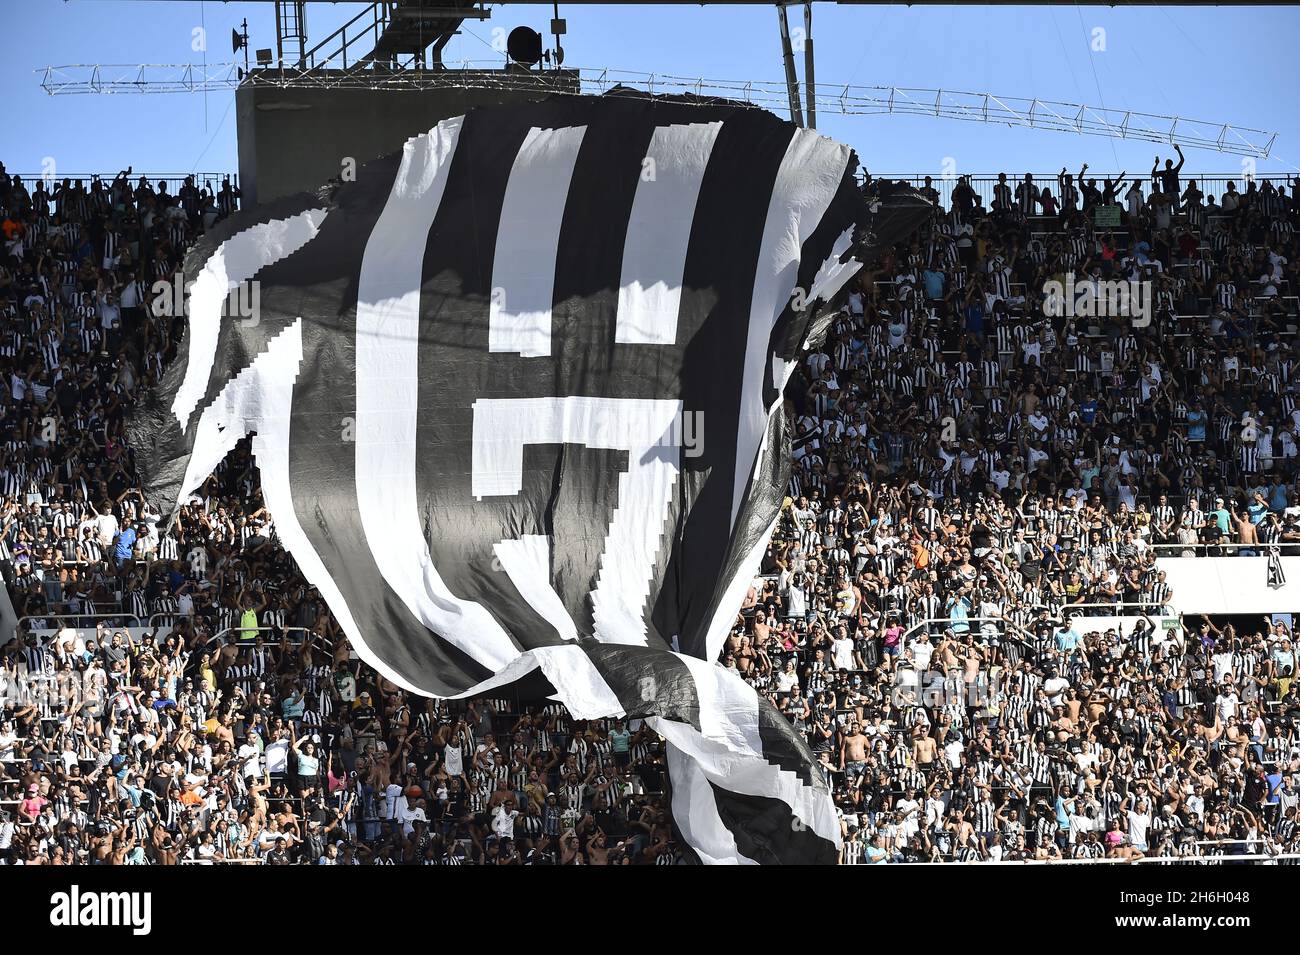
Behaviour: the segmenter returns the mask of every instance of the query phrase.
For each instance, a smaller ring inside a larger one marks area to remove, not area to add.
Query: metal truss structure
[[[45,67],[40,85],[49,95],[194,92],[232,90],[243,84],[316,89],[435,89],[449,86],[505,90],[536,89],[552,77],[559,91],[573,92],[575,79],[584,95],[655,94],[692,95],[706,101],[729,100],[778,111],[788,108],[791,94],[787,82],[718,80],[607,69],[503,70],[500,60],[489,62],[466,61],[440,69],[390,69],[372,65],[350,69],[271,67],[244,72],[237,64],[70,65]],[[819,83],[813,101],[817,114],[860,115],[890,114],[922,116],[1185,146],[1266,159],[1278,134],[1225,123],[988,93],[882,86],[857,86]]]

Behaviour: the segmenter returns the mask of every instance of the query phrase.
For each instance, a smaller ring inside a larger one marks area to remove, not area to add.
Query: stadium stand
[[[1296,649],[1286,622],[1186,619],[1156,557],[1287,554],[1299,544],[1296,206],[1291,182],[1256,181],[1208,195],[1171,163],[1142,177],[1024,176],[920,182],[937,204],[931,223],[860,282],[791,385],[795,466],[786,506],[721,659],[768,695],[805,736],[834,784],[848,863],[1286,856],[1299,850]],[[671,864],[681,860],[665,810],[663,751],[649,730],[613,721],[575,722],[560,708],[505,698],[454,704],[407,695],[352,657],[336,623],[280,546],[245,442],[165,527],[137,490],[124,417],[172,358],[185,318],[151,308],[153,283],[172,282],[192,241],[239,206],[238,189],[133,176],[49,183],[0,171],[0,447],[0,569],[21,622],[18,639],[0,650],[0,861],[31,864]]]

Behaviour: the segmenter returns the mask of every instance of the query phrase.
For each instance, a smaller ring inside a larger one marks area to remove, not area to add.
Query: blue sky
[[[1258,162],[1259,174],[1300,173],[1300,116],[1294,106],[1294,48],[1300,26],[1300,7],[976,7],[841,6],[820,2],[814,9],[818,85],[877,84],[984,91],[1219,121],[1278,132],[1272,158]],[[24,0],[4,5],[5,33],[13,38],[0,65],[5,121],[0,127],[0,158],[11,172],[40,173],[45,157],[54,157],[58,173],[111,172],[132,163],[138,172],[234,171],[237,167],[233,93],[49,97],[40,87],[39,70],[48,65],[87,63],[200,63],[204,54],[191,49],[196,26],[207,28],[209,62],[229,62],[229,31],[247,16],[254,47],[274,45],[272,4],[135,0]],[[783,73],[774,7],[560,4],[567,21],[566,65],[648,71],[722,79],[780,80]],[[1154,153],[1169,154],[1156,144],[903,116],[822,117],[820,130],[855,147],[868,168],[878,172],[940,171],[946,157],[957,172],[1052,171],[1086,161],[1097,171],[1149,171]],[[551,6],[497,4],[486,23],[466,22],[467,33],[452,40],[444,59],[501,60],[491,47],[492,29],[527,24],[547,32]],[[308,6],[308,26],[317,41],[362,8],[357,5],[314,2]],[[1237,172],[1241,166],[1238,156],[1188,149],[1188,171]],[[1095,29],[1105,30],[1105,51],[1092,50]]]

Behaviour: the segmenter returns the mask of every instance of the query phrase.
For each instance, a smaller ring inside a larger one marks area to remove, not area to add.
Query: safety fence
[[[928,176],[931,180],[929,184],[938,194],[940,205],[951,210],[953,191],[963,180],[988,209],[994,200],[994,191],[1000,181],[998,173],[960,173],[955,170],[935,173],[915,172],[877,172],[869,170],[874,180],[900,181],[922,189]],[[1223,197],[1231,183],[1238,193],[1245,193],[1253,180],[1260,189],[1267,181],[1276,187],[1290,187],[1293,176],[1257,176],[1250,172],[1251,166],[1244,166],[1235,172],[1199,173],[1183,171],[1179,176],[1183,190],[1193,181],[1206,197]],[[1059,201],[1058,172],[1030,172],[1034,186],[1049,188]],[[1134,181],[1143,186],[1145,196],[1149,197],[1151,182],[1149,169],[1127,170],[1123,186],[1125,192]],[[1108,181],[1114,182],[1120,173],[1089,170],[1085,172],[1084,181],[1095,180],[1099,186]],[[1025,172],[1006,173],[1005,184],[1012,190],[1013,200],[1016,187],[1024,180]],[[1079,188],[1078,167],[1065,170],[1073,178],[1075,190]],[[1040,218],[1046,221],[1057,221],[1055,217],[1033,216],[1030,221]]]

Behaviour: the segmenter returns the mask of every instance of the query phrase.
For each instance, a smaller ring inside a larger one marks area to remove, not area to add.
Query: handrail
[[[81,620],[92,619],[116,620],[126,618],[134,620],[136,627],[141,627],[140,619],[135,613],[121,613],[63,614],[28,615],[18,619],[18,628],[23,626],[24,622],[38,620],[66,620],[70,619]],[[84,629],[79,624],[73,629]],[[31,629],[60,629],[58,628],[36,628]],[[122,624],[119,626],[133,626],[130,624]]]
[[[303,60],[312,69],[325,68],[338,56],[342,55],[342,68],[347,69],[347,50],[350,43],[360,40],[367,31],[373,31],[377,40],[380,25],[389,23],[388,2],[372,2],[344,24],[322,40],[304,54]],[[368,14],[372,15],[372,22],[363,29],[359,35],[354,35],[353,40],[349,41],[346,34],[346,30]],[[341,40],[341,45],[333,52],[317,61],[316,54],[324,47],[337,39]]]
[[[180,865],[219,865],[242,864],[262,865],[266,863],[260,858],[232,857],[234,858],[213,859],[207,860],[186,858],[178,860]]]
[[[1061,608],[1062,614],[1071,609],[1088,608],[1111,609],[1128,607],[1147,608],[1158,606],[1148,601],[1101,601],[1103,602],[1071,603],[1062,604]],[[1030,609],[1045,609],[1051,611],[1051,607],[1047,605],[1036,604]],[[1148,610],[1133,616],[1147,616],[1152,612]],[[1167,616],[1167,614],[1155,614],[1159,616]],[[1063,618],[1060,622],[1066,622]],[[1083,614],[1079,616],[1088,616]]]
[[[1184,550],[1184,549],[1205,550],[1216,549],[1226,551],[1239,551],[1245,549],[1255,550],[1261,552],[1252,556],[1266,556],[1268,551],[1276,549],[1281,556],[1295,556],[1295,554],[1287,554],[1284,548],[1295,548],[1300,549],[1300,541],[1265,543],[1261,542],[1251,543],[1232,542],[1219,544],[1207,543],[1184,544],[1180,543],[1171,543],[1147,544],[1152,550],[1159,549]]]
[[[945,624],[951,627],[952,617],[925,618],[916,622],[900,636],[900,646],[905,646],[905,641],[914,633],[922,627],[932,624]],[[1015,628],[1028,636],[1032,636],[1027,629],[1007,617],[991,617],[969,616],[964,618],[964,622],[994,622]],[[1029,640],[1007,633],[1003,635],[1023,644],[1027,649],[1033,649],[1032,645]],[[970,633],[980,632],[975,628],[970,628]]]
[[[142,178],[151,185],[166,182],[184,183],[187,178],[193,177],[196,184],[230,179],[232,185],[237,187],[238,173],[234,172],[149,173],[143,172],[133,172],[126,178],[133,191]],[[48,171],[33,173],[10,173],[11,177],[20,179],[25,183],[39,181],[49,181],[61,182],[66,179],[74,182],[80,179],[84,184],[91,183],[97,178],[108,190],[122,170],[111,173],[68,173],[60,171],[52,174]],[[88,192],[90,186],[85,186]]]
[[[234,632],[242,633],[247,631],[264,632],[279,632],[287,634],[291,632],[297,632],[315,634],[309,628],[294,626],[279,627],[259,625],[257,628],[236,626],[224,628],[213,635],[205,641],[201,649],[206,652],[220,639],[220,646],[231,645],[239,647],[252,646],[250,642],[240,639],[230,641],[223,639],[227,634]],[[301,640],[287,644],[291,646],[301,646],[310,640]]]

